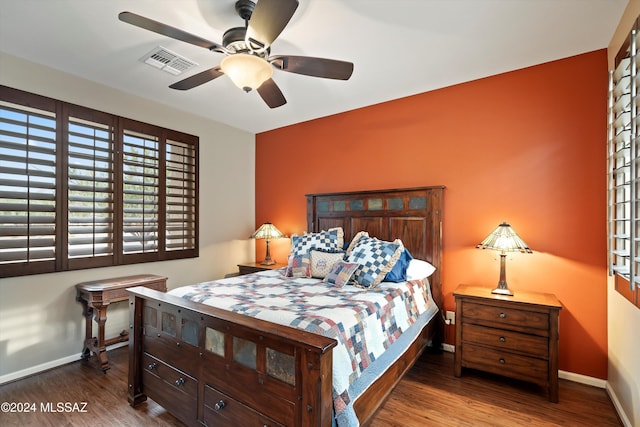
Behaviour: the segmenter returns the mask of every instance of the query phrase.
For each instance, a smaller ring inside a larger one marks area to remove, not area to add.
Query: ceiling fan
[[[235,85],[247,92],[255,89],[269,107],[274,108],[284,105],[286,100],[280,89],[272,78],[273,68],[302,75],[341,80],[349,80],[353,71],[353,63],[339,60],[302,56],[280,55],[270,56],[270,46],[287,25],[298,6],[298,0],[260,0],[256,3],[250,0],[238,0],[235,4],[236,11],[245,22],[245,26],[231,28],[224,33],[221,45],[182,30],[130,12],[121,12],[118,17],[123,22],[210,50],[226,55],[218,66],[211,68],[170,85],[171,89],[184,90],[191,89],[224,75],[229,76]]]

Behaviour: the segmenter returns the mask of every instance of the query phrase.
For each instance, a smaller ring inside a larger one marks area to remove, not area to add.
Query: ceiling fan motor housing
[[[270,52],[270,47],[263,52],[256,52],[248,48],[245,38],[247,29],[244,27],[235,27],[229,29],[223,34],[222,43],[223,47],[229,51],[235,53],[251,53],[262,58],[266,58]]]
[[[222,39],[222,43],[224,47],[228,49],[237,53],[242,51],[246,51],[247,49],[245,41],[246,29],[245,27],[236,27],[226,30]]]
[[[249,0],[238,0],[235,4],[235,10],[243,20],[248,21],[251,17],[256,5],[253,1]]]

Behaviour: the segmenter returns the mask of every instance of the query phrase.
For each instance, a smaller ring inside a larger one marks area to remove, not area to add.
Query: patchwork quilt
[[[364,391],[362,385],[354,387],[365,371],[420,318],[423,324],[430,319],[432,314],[425,320],[427,312],[432,313],[437,311],[431,295],[427,279],[398,283],[383,282],[374,289],[365,289],[348,286],[338,288],[319,279],[285,277],[283,269],[266,271],[248,275],[227,278],[173,289],[168,293],[194,301],[276,323],[295,327],[336,339],[338,343],[333,350],[333,382],[334,414],[338,425],[356,426],[358,421],[342,412],[353,412],[352,403],[357,397],[354,393]]]

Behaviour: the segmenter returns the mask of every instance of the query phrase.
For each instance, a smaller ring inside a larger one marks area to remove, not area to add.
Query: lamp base
[[[513,293],[509,290],[506,279],[506,255],[504,251],[500,255],[500,277],[498,283],[498,287],[492,290],[492,294],[495,294],[509,296],[513,296]]]
[[[512,291],[511,292],[508,288],[504,288],[498,287],[491,291],[492,294],[504,295],[508,296],[512,296],[514,295]]]
[[[269,240],[267,237],[266,242],[266,248],[265,259],[259,264],[261,265],[268,266],[276,264],[275,260],[273,260],[270,256],[269,244]]]

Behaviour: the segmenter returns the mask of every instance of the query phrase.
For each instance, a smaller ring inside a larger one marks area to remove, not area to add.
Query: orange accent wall
[[[560,370],[607,379],[606,161],[607,109],[607,58],[605,49],[576,56],[270,131],[256,135],[256,224],[271,220],[284,234],[301,233],[306,229],[305,194],[309,193],[437,185],[445,185],[443,279],[446,311],[455,309],[452,293],[460,282],[495,287],[500,272],[497,252],[474,249],[477,244],[502,221],[508,221],[533,250],[534,254],[514,254],[507,257],[507,280],[512,291],[527,290],[554,293],[563,304],[560,319]],[[290,245],[288,239],[271,242],[271,256],[285,263]],[[264,258],[264,246],[260,241],[256,249],[257,260]],[[453,344],[453,332],[449,329],[446,340]]]

